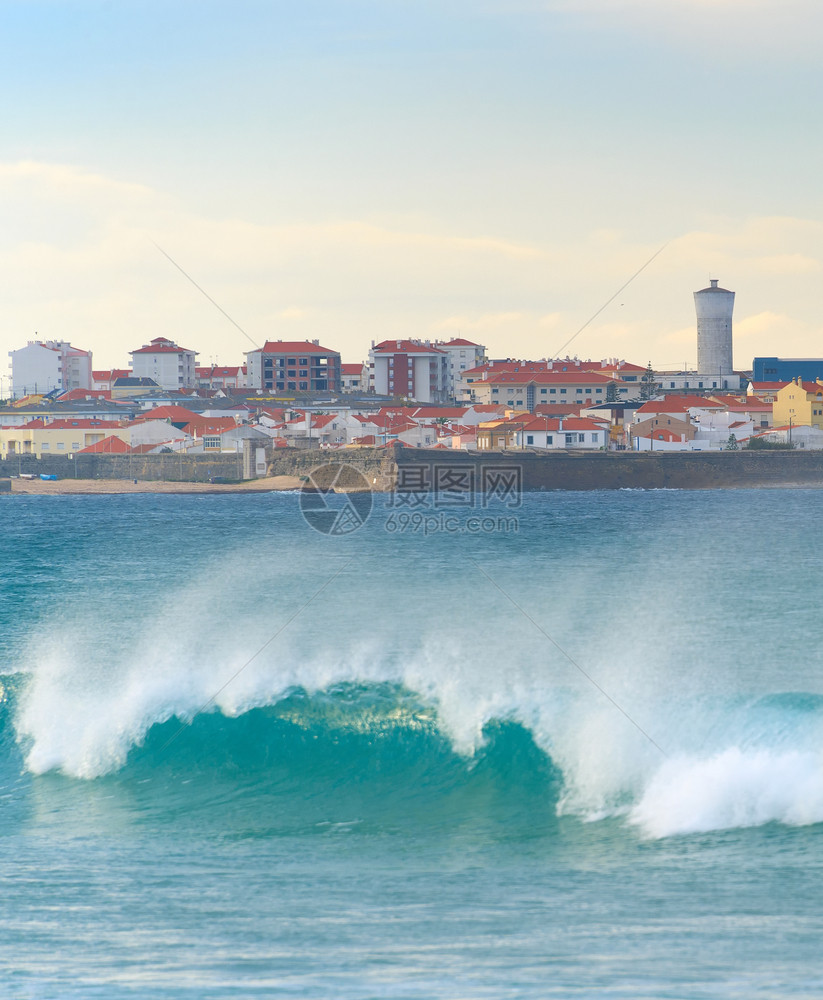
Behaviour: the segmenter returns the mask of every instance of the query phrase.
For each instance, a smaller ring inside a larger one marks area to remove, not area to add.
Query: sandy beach
[[[95,495],[137,493],[199,494],[212,493],[220,494],[251,493],[300,489],[301,483],[300,478],[291,476],[273,476],[236,484],[129,480],[109,479],[89,480],[68,478],[55,481],[11,479],[11,494],[48,495],[86,494]]]

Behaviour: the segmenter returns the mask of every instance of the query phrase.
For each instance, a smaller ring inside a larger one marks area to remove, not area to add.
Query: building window
[[[299,384],[299,388],[302,390],[307,390],[308,388],[308,383],[302,380]]]
[[[526,442],[527,444],[532,445],[534,444],[534,439],[533,435],[527,435]]]
[[[547,445],[549,445],[553,444],[553,435],[547,435]]]

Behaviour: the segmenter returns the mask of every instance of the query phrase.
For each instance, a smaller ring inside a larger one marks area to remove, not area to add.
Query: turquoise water
[[[823,492],[766,491],[543,494],[526,497],[516,526],[481,532],[389,530],[381,499],[362,530],[336,538],[307,527],[294,494],[254,496],[8,497],[2,500],[0,649],[0,996],[28,998],[185,998],[816,997],[823,991],[820,939],[823,932],[823,575],[817,555]]]

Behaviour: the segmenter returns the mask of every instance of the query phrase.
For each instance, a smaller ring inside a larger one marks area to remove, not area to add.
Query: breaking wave
[[[817,695],[783,694],[680,706],[666,721],[665,755],[607,705],[595,705],[578,691],[535,684],[485,690],[445,671],[440,688],[420,663],[400,671],[367,660],[336,669],[320,668],[287,669],[260,671],[239,690],[225,689],[211,701],[219,673],[187,669],[103,679],[93,670],[55,658],[31,674],[6,677],[0,705],[0,750],[3,772],[23,768],[32,775],[60,775],[63,789],[79,786],[65,778],[138,789],[150,814],[171,810],[225,817],[226,808],[257,831],[353,823],[364,829],[481,822],[518,834],[547,834],[563,816],[590,822],[611,819],[649,839],[776,823],[796,826],[823,822],[823,698]]]

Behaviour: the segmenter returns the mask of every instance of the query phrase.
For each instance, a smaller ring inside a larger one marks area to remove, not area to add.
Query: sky
[[[241,364],[247,351],[270,339],[317,339],[351,362],[365,360],[372,340],[463,337],[485,345],[491,357],[619,357],[667,370],[697,362],[693,293],[714,278],[736,292],[734,324],[735,365],[745,370],[756,355],[823,356],[823,218],[821,121],[823,5],[814,0],[234,0],[0,0],[0,268],[0,350],[2,358],[31,339],[61,339],[94,352],[94,368],[127,367],[130,351],[161,335],[199,352],[198,363]]]

